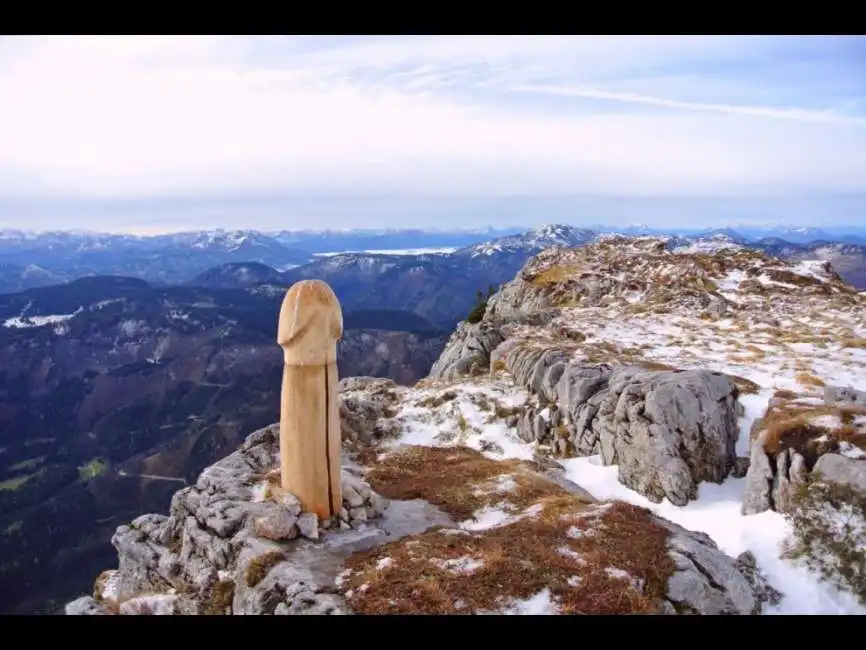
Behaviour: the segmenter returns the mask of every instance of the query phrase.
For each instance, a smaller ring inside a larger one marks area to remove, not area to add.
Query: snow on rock
[[[506,608],[502,613],[508,615],[549,615],[558,613],[556,606],[551,597],[551,593],[548,589],[544,589],[528,599],[520,601],[515,601]]]
[[[511,378],[529,396],[522,411],[511,418],[511,436],[516,435],[535,451],[583,456],[560,461],[571,480],[600,498],[616,498],[638,503],[693,530],[705,530],[729,555],[752,551],[760,568],[787,596],[769,611],[788,613],[860,613],[866,611],[855,599],[781,556],[781,546],[791,535],[791,526],[780,511],[743,516],[743,502],[753,502],[748,485],[771,485],[765,503],[784,502],[809,472],[805,457],[792,449],[771,458],[763,449],[766,437],[757,445],[767,409],[784,394],[797,409],[808,408],[816,442],[820,433],[851,426],[861,437],[856,445],[830,436],[818,452],[837,449],[836,457],[863,463],[861,406],[866,406],[866,395],[850,388],[866,384],[866,301],[821,261],[790,264],[751,251],[723,245],[714,251],[670,247],[666,239],[607,237],[580,249],[544,251],[528,262],[516,279],[491,298],[484,318],[474,331],[495,331],[504,341],[487,354],[491,376]],[[733,450],[722,455],[731,472],[695,484],[692,501],[672,503],[667,492],[660,500],[637,481],[623,486],[622,461],[615,447],[599,444],[600,420],[608,414],[615,431],[631,421],[646,422],[647,410],[630,389],[606,401],[604,391],[614,373],[635,373],[632,367],[650,373],[701,371],[726,374],[735,386],[735,430]],[[467,364],[459,346],[474,333],[462,331],[442,353],[452,368]],[[848,404],[848,415],[826,409],[841,402]],[[586,406],[574,414],[574,403]]]
[[[31,316],[20,316],[6,319],[2,324],[5,328],[31,328],[42,327],[48,325],[55,325],[64,323],[72,319],[83,310],[80,308],[70,314]]]

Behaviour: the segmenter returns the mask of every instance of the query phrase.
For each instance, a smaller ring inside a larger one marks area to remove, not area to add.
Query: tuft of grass
[[[787,515],[792,525],[792,535],[786,545],[785,556],[801,561],[825,580],[850,591],[857,596],[861,603],[866,604],[866,546],[861,542],[866,536],[866,496],[851,486],[826,481],[820,476],[812,476],[809,481],[799,486],[795,492],[791,508]]]
[[[789,391],[777,391],[777,397],[784,392],[784,397],[770,407],[761,420],[759,429],[754,432],[765,431],[766,435],[764,446],[767,452],[773,455],[790,448],[803,455],[808,467],[812,467],[819,454],[837,449],[839,441],[847,441],[859,447],[866,445],[866,436],[858,432],[853,425],[855,416],[866,412],[866,408],[854,405],[834,406],[804,404],[796,402],[796,395],[791,399],[783,399],[789,395]],[[830,416],[838,419],[839,426],[825,426],[816,424],[815,419],[821,416]]]
[[[98,575],[94,583],[93,595],[94,599],[101,602],[103,601],[102,596],[105,590],[107,581],[114,571],[109,570],[105,570]]]
[[[500,419],[505,419],[511,416],[522,414],[523,407],[519,406],[506,406],[498,402],[495,402],[493,413],[491,420]]]
[[[507,368],[504,359],[496,359],[492,364],[490,369],[494,372],[498,372],[505,371]]]
[[[638,366],[644,369],[654,371],[676,371],[677,367],[666,364],[649,360],[636,362]]]
[[[841,341],[842,348],[866,349],[866,338],[860,337],[853,337],[849,338],[846,338]]]
[[[764,272],[771,281],[803,287],[825,288],[826,286],[822,281],[810,276],[799,275],[787,270],[779,269],[770,269]]]
[[[601,506],[587,504],[571,495],[540,499],[538,513],[495,528],[459,534],[445,529],[435,529],[351,556],[346,565],[352,572],[343,587],[352,610],[361,614],[398,614],[421,613],[444,614],[496,612],[548,589],[559,613],[569,614],[656,613],[667,590],[667,583],[675,568],[667,549],[669,533],[655,522],[648,510],[619,501]],[[473,561],[471,570],[448,569],[448,562],[456,563]]]
[[[429,408],[435,408],[443,405],[444,403],[452,401],[458,397],[457,392],[453,390],[447,390],[443,392],[426,398],[420,401],[418,405]]]
[[[247,586],[254,587],[265,578],[271,569],[278,564],[287,558],[283,552],[274,550],[255,557],[251,559],[246,569],[244,576]]]
[[[543,496],[561,496],[568,494],[561,487],[532,471],[523,463],[515,460],[497,461],[487,458],[480,452],[464,446],[444,447],[411,446],[389,455],[374,463],[366,475],[372,490],[387,498],[398,500],[423,499],[439,507],[458,521],[469,520],[480,508],[497,504],[515,511],[525,507]],[[502,476],[510,476],[516,486],[506,492],[496,491],[495,480]]]
[[[230,613],[235,591],[235,583],[230,580],[220,580],[211,587],[210,596],[203,605],[202,614],[207,615],[225,615]]]
[[[740,395],[752,395],[760,393],[760,386],[756,383],[748,379],[735,375],[728,374],[729,379],[735,384]]]
[[[547,287],[564,282],[574,276],[578,269],[569,266],[557,265],[549,268],[543,271],[534,277],[531,282],[537,286]]]
[[[825,387],[825,382],[818,377],[809,373],[801,372],[796,375],[796,380],[801,384],[806,386]]]

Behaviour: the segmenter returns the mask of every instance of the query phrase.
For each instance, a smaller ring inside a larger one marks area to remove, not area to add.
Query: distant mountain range
[[[780,239],[790,244],[815,244],[823,242],[866,245],[866,228],[832,229],[740,226],[722,229],[685,230],[655,229],[639,224],[618,228],[603,226],[584,228],[569,226],[549,226],[527,231],[515,228],[444,231],[412,229],[332,231],[282,231],[266,233],[252,230],[186,232],[153,236],[60,231],[36,233],[20,230],[0,230],[0,294],[98,275],[120,275],[139,278],[156,285],[184,284],[220,265],[255,262],[283,272],[316,261],[318,257],[346,252],[387,254],[430,251],[466,253],[475,246],[474,252],[509,252],[521,255],[527,250],[535,250],[534,240],[547,245],[574,245],[586,242],[601,234],[660,235],[699,240],[724,232],[739,243],[754,244],[768,238]]]
[[[329,282],[342,302],[352,308],[375,309],[409,309],[444,328],[450,328],[464,317],[473,304],[477,291],[505,282],[534,254],[551,246],[573,247],[616,235],[641,236],[644,232],[606,233],[564,225],[549,225],[538,229],[474,244],[446,253],[407,255],[363,253],[346,253],[319,258],[313,262],[282,272],[263,264],[247,263],[222,265],[208,270],[189,281],[189,285],[216,287],[247,287],[268,284],[285,287],[302,278],[317,278]],[[695,235],[668,235],[669,247],[710,252],[720,247],[740,246],[758,249],[774,256],[797,260],[816,259],[829,260],[846,281],[859,288],[866,289],[866,245],[821,242],[798,244],[773,237],[751,240],[731,229],[704,230]]]

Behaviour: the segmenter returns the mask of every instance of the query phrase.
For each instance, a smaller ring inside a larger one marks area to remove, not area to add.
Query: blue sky
[[[286,37],[103,36],[49,37],[5,36],[0,37],[0,227],[61,228],[148,232],[218,227],[297,228],[513,226],[558,221],[580,224],[636,222],[672,227],[779,221],[795,225],[866,224],[866,39],[861,37],[581,36],[326,36]]]

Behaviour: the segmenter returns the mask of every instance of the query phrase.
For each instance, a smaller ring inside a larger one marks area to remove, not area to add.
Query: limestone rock
[[[119,608],[120,615],[172,615],[181,614],[181,600],[179,596],[174,594],[162,594],[158,595],[149,595],[132,598],[123,602]]]
[[[866,391],[857,390],[849,387],[826,386],[824,390],[824,400],[826,404],[831,405],[844,404],[866,406]]]
[[[731,471],[731,475],[735,478],[743,478],[747,475],[750,464],[750,457],[737,457],[735,460],[734,466]]]
[[[474,365],[486,371],[490,366],[491,352],[505,339],[498,327],[491,323],[484,320],[475,324],[471,324],[465,321],[459,324],[439,358],[430,370],[429,377],[433,379],[452,379],[461,375],[468,374]]]
[[[84,596],[68,603],[65,607],[65,615],[111,615],[116,613],[104,604],[97,601],[92,596]]]
[[[669,580],[667,598],[678,613],[693,613],[705,615],[730,614],[748,615],[761,613],[766,597],[765,593],[757,594],[754,585],[757,572],[745,573],[737,561],[721,552],[716,545],[707,535],[687,530],[666,520],[658,519],[659,523],[672,532],[669,542],[670,554],[676,565],[676,571]]]
[[[761,572],[758,567],[756,559],[749,550],[740,554],[737,558],[735,564],[740,573],[745,577],[752,587],[755,593],[757,600],[764,605],[768,605],[773,606],[778,605],[781,601],[783,594],[772,586]]]
[[[821,456],[817,461],[813,469],[814,473],[820,474],[823,479],[829,482],[846,485],[858,490],[866,495],[866,460],[848,458],[839,454],[829,453]]]
[[[302,591],[292,598],[291,604],[280,603],[274,611],[275,615],[343,615],[347,613],[343,599],[331,594],[314,593],[310,591]]]
[[[377,439],[391,435],[393,423],[387,418],[398,397],[398,389],[394,382],[386,379],[366,377],[350,377],[340,380],[340,416],[343,439],[355,443],[369,443]]]
[[[253,525],[253,530],[255,534],[266,539],[277,541],[294,539],[300,533],[297,525],[298,517],[293,515],[287,510],[281,508],[265,516],[256,518]]]
[[[766,433],[761,433],[751,446],[750,464],[747,472],[743,497],[742,513],[745,515],[756,514],[772,509],[772,488],[774,477],[774,462],[769,457],[764,447]]]
[[[319,523],[318,516],[314,513],[303,513],[298,517],[297,526],[302,536],[309,539],[318,539],[319,535]]]

